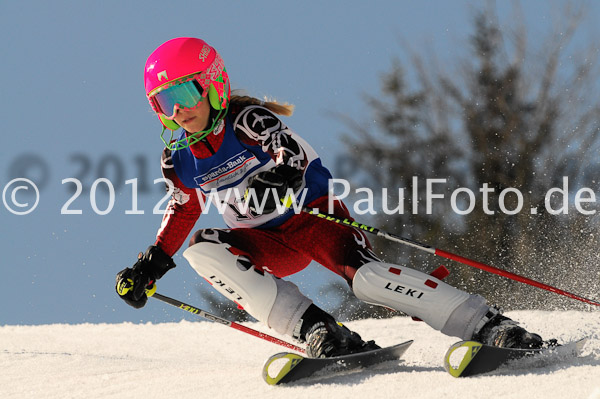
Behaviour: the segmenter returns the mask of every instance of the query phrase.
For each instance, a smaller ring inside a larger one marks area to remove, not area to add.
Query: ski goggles
[[[161,113],[169,120],[174,120],[176,109],[181,108],[193,108],[201,102],[206,93],[194,75],[186,81],[174,84],[160,91],[150,98],[156,112]]]

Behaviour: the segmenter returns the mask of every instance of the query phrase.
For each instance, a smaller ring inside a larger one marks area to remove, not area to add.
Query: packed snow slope
[[[600,398],[600,312],[520,311],[507,313],[529,329],[540,332],[544,337],[555,337],[561,341],[568,341],[587,336],[591,338],[584,349],[583,357],[563,363],[536,369],[506,370],[490,375],[461,379],[450,377],[441,366],[445,350],[458,339],[444,336],[421,323],[402,317],[385,320],[363,320],[347,324],[367,339],[374,339],[381,345],[389,345],[411,339],[415,340],[401,363],[347,375],[331,377],[314,384],[299,383],[292,386],[270,387],[261,378],[262,363],[270,355],[281,351],[281,347],[215,323],[201,321],[160,324],[110,324],[11,326],[0,326],[0,398],[144,398],[292,398],[415,398],[538,398],[553,399]],[[250,323],[251,328],[264,330],[261,325]]]

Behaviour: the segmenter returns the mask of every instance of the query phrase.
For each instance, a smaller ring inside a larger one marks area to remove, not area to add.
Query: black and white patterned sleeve
[[[294,137],[294,132],[290,129],[273,113],[264,107],[256,106],[250,106],[243,109],[237,116],[234,122],[234,129],[241,142],[247,145],[254,146],[260,146],[262,150],[270,155],[277,165],[284,164],[295,168],[299,170],[304,170],[308,163],[307,153],[300,143]]]

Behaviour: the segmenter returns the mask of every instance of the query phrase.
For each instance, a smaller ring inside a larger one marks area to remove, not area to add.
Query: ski
[[[583,347],[587,341],[587,337],[560,346],[538,349],[522,349],[504,348],[485,345],[474,341],[460,341],[451,346],[444,356],[444,367],[448,373],[454,377],[465,377],[474,376],[497,370],[504,367],[509,368],[514,367],[519,368],[542,367],[546,365],[577,357],[581,354]],[[458,350],[451,363],[451,356]],[[465,354],[460,357],[463,350]],[[459,361],[455,360],[457,356]]]
[[[389,361],[399,360],[407,349],[414,342],[411,340],[392,346],[365,352],[329,358],[308,358],[295,353],[285,352],[276,354],[268,358],[263,367],[263,378],[267,384],[272,385],[284,384],[305,379],[312,379],[329,376],[352,371],[356,371]],[[274,376],[270,371],[274,372]]]

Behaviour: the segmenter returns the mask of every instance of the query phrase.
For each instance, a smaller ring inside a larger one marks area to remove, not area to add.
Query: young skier
[[[202,212],[205,200],[226,204],[223,216],[229,229],[202,229],[194,233],[183,255],[200,276],[204,277],[219,292],[278,333],[286,334],[307,344],[307,354],[312,357],[330,357],[379,348],[373,341],[366,342],[356,333],[337,323],[332,316],[311,302],[294,284],[284,278],[302,270],[313,260],[345,279],[359,300],[395,309],[421,319],[436,330],[465,340],[475,340],[496,347],[538,348],[544,345],[540,335],[529,333],[479,296],[463,292],[434,277],[404,266],[380,262],[363,232],[278,206],[290,191],[309,208],[328,209],[328,180],[332,177],[311,146],[289,128],[275,114],[292,115],[293,107],[230,94],[229,79],[223,61],[214,48],[198,38],[175,38],[159,46],[149,57],[145,67],[145,92],[163,127],[162,175],[172,183],[172,196],[157,234],[156,242],[140,255],[133,267],[122,270],[116,277],[116,291],[126,303],[140,309],[147,301],[147,290],[155,289],[155,282],[175,266],[172,257],[185,241]],[[333,200],[335,217],[351,219],[344,203]],[[166,129],[171,131],[171,139],[163,138]],[[173,133],[181,128],[180,136],[173,138]]]

